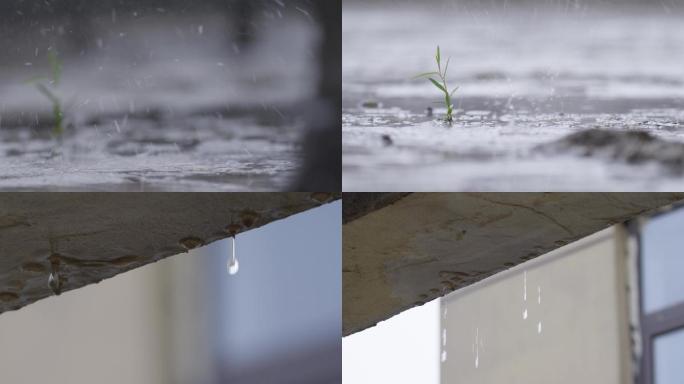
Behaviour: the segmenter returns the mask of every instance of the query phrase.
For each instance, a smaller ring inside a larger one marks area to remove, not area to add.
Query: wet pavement
[[[679,27],[682,16],[662,7],[602,10],[582,8],[468,8],[464,6],[390,7],[381,3],[375,6],[345,5],[343,21],[343,187],[345,191],[570,190],[668,190],[684,188],[683,167],[676,162],[660,161],[657,151],[638,151],[639,162],[625,156],[623,145],[638,146],[640,137],[649,148],[659,148],[650,137],[671,151],[684,141],[684,51],[677,48],[684,44],[684,31]],[[435,88],[424,80],[412,80],[413,75],[434,69],[434,49],[439,43],[444,58],[450,55],[449,86],[459,86],[454,103],[457,111],[451,127],[437,120],[445,113]],[[600,150],[587,151],[587,144],[570,139],[565,146],[553,145],[578,132],[595,128],[611,130],[616,138]],[[435,116],[426,116],[426,107],[434,107]],[[644,131],[649,135],[632,135]],[[626,134],[630,140],[619,140]]]
[[[0,60],[0,190],[65,190],[150,191],[154,190],[213,191],[270,191],[290,189],[298,175],[303,158],[301,142],[306,129],[307,105],[315,96],[317,65],[315,58],[316,26],[302,14],[290,17],[267,15],[259,20],[259,32],[250,46],[241,47],[231,42],[230,29],[222,16],[198,13],[178,14],[133,14],[112,11],[111,20],[106,16],[101,28],[90,31],[92,44],[80,50],[60,28],[59,20],[16,24],[17,31],[5,25],[5,29],[16,33],[16,38],[3,40],[2,50],[11,53]],[[50,100],[26,80],[45,75],[44,83],[59,96],[64,110],[65,133],[58,137],[52,133],[55,121]],[[63,68],[59,84],[52,83],[48,51],[57,51]]]
[[[170,190],[209,190],[242,191],[287,189],[296,176],[301,157],[298,142],[302,127],[298,123],[271,116],[270,120],[263,117],[273,113],[261,111],[241,116],[234,116],[219,111],[207,115],[169,116],[150,118],[125,115],[100,119],[96,122],[69,127],[61,139],[57,139],[47,130],[39,131],[28,129],[6,128],[0,131],[0,161],[1,165],[0,190],[111,190],[132,191]]]

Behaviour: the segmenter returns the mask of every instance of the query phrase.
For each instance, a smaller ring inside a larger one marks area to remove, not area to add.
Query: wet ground
[[[684,143],[684,56],[684,31],[680,27],[681,16],[666,7],[605,9],[568,8],[493,8],[388,6],[382,3],[374,6],[345,5],[343,21],[343,184],[346,191],[533,190],[668,190],[684,188],[684,164],[679,143]],[[436,89],[424,80],[411,80],[416,73],[433,70],[435,45],[440,44],[443,57],[451,56],[449,71],[450,86],[459,86],[454,103],[457,110],[454,123],[450,126],[438,121],[444,112]],[[596,148],[596,137],[576,133],[596,128],[609,131],[610,140]],[[426,107],[434,107],[434,117],[426,116]],[[667,148],[666,159],[662,159],[662,148]]]
[[[11,53],[0,58],[0,190],[106,190],[263,191],[289,189],[297,177],[303,157],[300,143],[306,129],[307,106],[314,96],[317,64],[312,52],[315,48],[316,26],[303,15],[288,17],[260,14],[258,33],[247,47],[233,43],[224,16],[205,14],[174,15],[163,10],[150,14],[115,12],[88,34],[89,44],[82,48],[60,25],[60,20],[34,21],[4,27],[16,36],[3,40],[2,51]],[[36,76],[48,77],[43,82],[58,95],[63,106],[65,133],[59,137],[52,133],[55,121],[50,100],[26,80]],[[52,83],[48,52],[57,50],[63,69],[59,84]]]
[[[287,189],[295,176],[300,162],[299,145],[301,124],[274,116],[273,112],[263,111],[235,115],[224,110],[217,110],[214,114],[153,116],[155,117],[128,115],[102,117],[90,122],[69,127],[61,138],[54,137],[49,129],[5,128],[0,131],[0,189],[13,190],[33,189],[40,190],[129,190],[140,191],[163,190],[222,190],[235,191]]]

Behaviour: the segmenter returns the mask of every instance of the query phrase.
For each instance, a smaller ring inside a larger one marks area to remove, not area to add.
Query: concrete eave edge
[[[176,255],[227,237],[233,232],[239,234],[341,198],[341,193],[296,193],[4,193],[0,195],[0,313],[21,308],[36,301],[52,295],[47,283],[51,268],[50,257],[59,260],[63,291],[73,290],[170,256]]]
[[[401,197],[388,204],[346,221],[343,227],[343,334],[347,335],[363,330],[406,310],[437,298],[596,232],[644,213],[684,200],[684,193],[412,193]],[[344,196],[345,205],[350,193]]]

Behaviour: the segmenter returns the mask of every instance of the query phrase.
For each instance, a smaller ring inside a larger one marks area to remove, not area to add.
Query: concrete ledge
[[[343,334],[347,335],[357,332],[408,309],[439,297],[610,226],[649,211],[684,199],[684,193],[412,193],[385,206],[348,221],[343,227]],[[351,194],[345,194],[345,204]]]
[[[59,260],[63,291],[75,289],[167,257],[228,237],[231,232],[241,233],[339,198],[341,194],[319,193],[3,193],[0,197],[0,313],[17,309],[51,295],[48,282],[51,266],[50,260]]]
[[[346,224],[347,222],[355,220],[367,214],[390,205],[411,193],[381,193],[370,192],[368,193],[344,193],[343,198],[344,202],[343,207],[343,223]]]

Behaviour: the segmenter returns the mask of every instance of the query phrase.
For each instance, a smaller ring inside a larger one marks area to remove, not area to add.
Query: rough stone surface
[[[405,310],[434,299],[617,223],[623,222],[637,215],[684,199],[684,193],[412,193],[389,205],[347,222],[343,227],[343,334],[348,335],[372,326]]]
[[[53,294],[47,285],[52,263],[59,263],[63,292],[94,283],[134,268],[228,237],[231,232],[240,233],[309,209],[339,198],[340,194],[318,193],[46,193],[4,193],[0,198],[0,313],[22,307]]]

